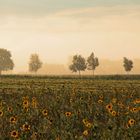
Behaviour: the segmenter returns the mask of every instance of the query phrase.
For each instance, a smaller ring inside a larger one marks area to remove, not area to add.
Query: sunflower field
[[[37,78],[29,77],[31,78],[23,77],[16,78],[12,77],[0,78],[0,140],[140,140],[140,80],[124,80],[88,79],[84,78],[80,79],[72,78]]]

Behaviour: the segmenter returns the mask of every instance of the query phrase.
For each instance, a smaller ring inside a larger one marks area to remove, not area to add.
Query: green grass
[[[140,129],[140,78],[134,75],[128,76],[97,76],[94,78],[88,76],[80,78],[72,76],[50,76],[52,77],[46,76],[15,76],[0,76],[0,109],[1,113],[0,118],[0,140],[10,140],[14,139],[29,140],[88,140],[140,140],[140,135],[139,131]],[[15,131],[18,133],[17,137],[13,138],[11,133]],[[25,123],[29,128],[30,129],[25,129]],[[110,105],[112,109],[108,109],[108,105]],[[14,117],[15,121],[9,120]],[[9,106],[12,109],[9,112]],[[132,123],[130,122],[132,119]]]

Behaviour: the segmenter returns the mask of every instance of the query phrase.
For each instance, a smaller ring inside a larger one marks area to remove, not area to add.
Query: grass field
[[[110,76],[96,77],[95,79],[88,77],[77,78],[75,77],[47,77],[13,76],[1,76],[0,79],[0,140],[10,140],[14,139],[21,140],[140,140],[140,76],[129,77],[121,76],[117,77]]]

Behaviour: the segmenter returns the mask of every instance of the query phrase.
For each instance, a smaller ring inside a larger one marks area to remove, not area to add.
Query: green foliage
[[[12,57],[10,51],[9,51],[5,49],[0,48],[0,74],[2,70],[3,71],[12,70],[14,68],[14,64],[12,59],[10,58]]]
[[[70,64],[69,69],[73,72],[77,72],[78,70],[80,76],[80,71],[85,71],[86,67],[86,63],[85,58],[84,58],[80,55],[75,55],[74,57],[73,55],[73,60],[71,66]]]
[[[95,57],[93,51],[89,57],[88,56],[87,63],[88,63],[87,66],[88,70],[92,70],[93,72],[93,76],[94,74],[94,70],[95,70],[98,65],[99,67],[99,61],[97,57]]]
[[[30,58],[29,67],[29,71],[32,72],[37,72],[42,66],[42,62],[40,60],[38,55],[36,54],[32,54]]]
[[[0,140],[8,139],[13,140],[13,139],[30,140],[95,140],[136,140],[140,138],[140,118],[139,120],[140,112],[140,80],[134,80],[133,81],[127,80],[98,80],[86,79],[50,78],[45,78],[31,77],[27,78],[21,77],[17,78],[11,77],[2,79],[0,83],[0,111],[3,113],[0,113]],[[17,138],[13,138],[11,134],[15,129],[18,133]],[[11,117],[15,117],[16,121],[12,123],[10,120]],[[24,128],[24,124],[30,126],[28,130]],[[8,110],[10,106],[12,109]],[[109,109],[109,105],[111,106]]]
[[[125,57],[124,58],[124,62],[123,60],[124,64],[123,65],[126,72],[130,72],[132,70],[133,66],[133,61],[128,59]]]

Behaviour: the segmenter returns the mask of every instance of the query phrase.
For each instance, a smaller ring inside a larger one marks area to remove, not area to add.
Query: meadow
[[[104,76],[92,78],[90,77],[81,77],[83,78],[65,76],[67,77],[50,77],[18,76],[1,76],[0,79],[0,140],[70,140],[139,140],[140,138],[140,76]]]

